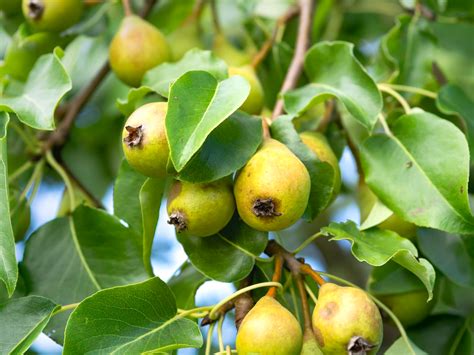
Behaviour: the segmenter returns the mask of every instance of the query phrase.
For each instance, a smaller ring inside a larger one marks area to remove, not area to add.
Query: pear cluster
[[[283,144],[276,140],[267,138],[256,153],[236,175],[234,181],[230,178],[203,184],[175,181],[168,196],[168,206],[169,222],[175,226],[178,233],[204,237],[218,233],[230,220],[236,208],[240,217],[246,224],[259,231],[278,231],[289,227],[301,218],[307,206],[311,185],[309,174],[304,164]],[[163,178],[167,176],[169,167],[169,150],[165,126],[167,102],[156,102],[143,105],[130,115],[124,127],[122,135],[122,144],[125,157],[133,168],[144,175],[155,178]],[[310,133],[301,135],[304,142],[323,159],[337,167],[337,159],[324,138]]]

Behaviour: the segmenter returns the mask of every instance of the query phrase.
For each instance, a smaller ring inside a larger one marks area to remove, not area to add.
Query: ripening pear
[[[407,292],[396,294],[378,296],[379,300],[383,302],[395,314],[405,327],[411,326],[419,323],[427,317],[431,311],[434,305],[434,301],[427,302],[427,294],[425,290],[419,290],[417,291]]]
[[[310,329],[306,329],[304,333],[303,339],[303,343],[300,355],[321,355],[323,354],[321,350],[320,349],[313,331]]]
[[[234,191],[238,212],[245,223],[254,228],[261,231],[277,231],[288,227],[295,223],[303,214],[308,202],[310,190],[310,176],[304,164],[283,144],[273,139],[266,139],[258,151],[248,162],[238,175],[235,182]]]
[[[416,225],[413,224],[404,220],[396,214],[394,214],[378,225],[379,228],[394,231],[399,235],[406,238],[410,239],[414,239],[416,235]],[[361,179],[358,186],[358,201],[360,209],[361,221],[364,221],[368,216],[370,212],[377,200],[377,196],[373,193],[365,182]]]
[[[130,165],[136,170],[144,175],[151,177],[162,177],[166,176],[169,153],[169,149],[166,135],[165,120],[167,109],[167,103],[164,102],[148,103],[134,111],[127,120],[122,135],[122,145],[125,157]]]
[[[363,290],[353,287],[342,287],[332,283],[326,283],[321,286],[319,292],[318,301],[315,307],[312,318],[313,329],[319,344],[320,348],[324,354],[343,355],[350,353],[371,354],[376,354],[378,349],[381,345],[383,333],[382,319],[379,310],[375,304]]]
[[[246,100],[242,105],[240,109],[250,114],[255,115],[259,114],[262,110],[264,103],[264,93],[263,88],[257,76],[254,68],[249,65],[238,67],[229,67],[228,71],[230,76],[239,75],[246,79],[250,85],[250,91],[249,95]]]
[[[109,50],[110,65],[117,77],[130,86],[139,86],[145,73],[150,69],[171,59],[171,55],[169,47],[165,37],[158,29],[146,21],[135,15],[131,15],[124,18],[110,45]]]
[[[171,44],[170,49],[172,53],[172,59],[176,61],[180,60],[188,51],[194,48],[203,48],[203,45],[201,41],[197,25],[194,20],[193,22],[186,23],[181,27],[177,28],[177,29],[167,36],[167,42]]]
[[[204,237],[214,235],[225,227],[231,219],[235,210],[235,204],[233,195],[231,181],[224,179],[210,183],[192,183],[181,181],[175,181],[172,186],[168,199],[167,209],[169,217],[168,223],[174,225],[177,232],[192,236]]]
[[[249,354],[272,355],[299,355],[302,345],[303,337],[301,328],[299,323],[292,313],[290,312],[272,297],[263,296],[255,305],[245,317],[238,331],[236,341],[236,347],[238,354],[246,355]]]
[[[0,12],[4,12],[5,15],[9,16],[14,15],[20,12],[21,12],[22,2],[22,0],[0,0]]]
[[[334,185],[333,189],[332,198],[333,199],[337,196],[340,190],[341,184],[341,173],[337,157],[336,156],[324,135],[318,132],[304,132],[299,135],[304,144],[308,146],[322,162],[326,162],[330,164],[333,168],[335,173]]]
[[[85,0],[23,0],[22,5],[23,14],[28,22],[36,29],[40,31],[45,31],[60,32],[70,27],[78,22],[82,15]]]
[[[222,59],[230,66],[242,66],[251,62],[251,58],[248,54],[243,51],[238,49],[232,44],[227,39],[224,34],[218,33],[214,38],[214,40],[212,48],[212,52],[217,56]]]

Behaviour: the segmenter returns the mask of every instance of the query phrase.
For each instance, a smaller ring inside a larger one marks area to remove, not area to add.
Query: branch
[[[291,7],[277,20],[271,37],[267,39],[263,45],[253,58],[251,64],[255,69],[263,61],[268,54],[274,43],[277,37],[279,30],[283,26],[290,20],[298,14],[300,9],[299,7]]]
[[[299,0],[300,15],[300,19],[295,50],[291,63],[281,89],[280,91],[280,95],[295,87],[303,69],[304,58],[309,42],[311,27],[313,0]],[[275,120],[283,111],[283,101],[280,97],[276,104],[272,116],[272,120]]]

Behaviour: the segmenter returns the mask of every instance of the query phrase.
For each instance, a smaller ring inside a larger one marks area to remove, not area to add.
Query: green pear
[[[321,355],[323,354],[321,350],[320,349],[313,331],[310,329],[306,329],[304,333],[303,339],[303,343],[300,355]]]
[[[300,325],[296,318],[274,298],[267,296],[263,296],[255,305],[245,317],[238,331],[236,341],[236,347],[238,354],[246,355],[249,354],[272,355],[299,355],[302,347],[303,336]]]
[[[217,233],[227,225],[231,219],[235,210],[235,205],[231,183],[228,179],[224,179],[210,183],[195,184],[187,182],[175,181],[172,186],[168,199],[167,209],[169,217],[168,223],[174,225],[177,232],[192,236],[204,237],[213,235]]]
[[[212,50],[215,55],[222,59],[230,66],[242,66],[250,63],[251,59],[250,55],[238,49],[228,41],[223,33],[217,33],[214,39]]]
[[[47,31],[60,32],[70,27],[78,22],[82,15],[84,5],[82,0],[23,0],[22,5],[23,13],[26,19],[36,30],[43,31]]]
[[[167,103],[161,102],[145,104],[133,112],[126,122],[122,135],[123,142],[122,145],[125,157],[130,165],[136,170],[144,175],[151,177],[165,177],[167,173],[167,164],[169,156],[169,149],[166,135],[165,120],[167,109]]]
[[[308,202],[310,190],[310,176],[304,164],[283,144],[273,139],[266,139],[262,146],[239,173],[236,179],[234,189],[238,213],[245,223],[254,228],[261,231],[277,231],[288,227],[295,223],[303,214]]]
[[[203,48],[198,29],[194,20],[185,24],[177,29],[173,32],[167,36],[167,42],[173,45],[170,47],[172,54],[172,59],[176,61],[180,60],[188,51],[194,48]]]
[[[308,146],[319,159],[323,162],[327,162],[333,167],[335,174],[334,187],[332,195],[333,200],[338,194],[340,190],[341,184],[341,173],[339,165],[338,160],[327,140],[325,136],[318,132],[304,132],[299,135],[304,144]]]
[[[165,37],[158,29],[138,16],[132,15],[124,18],[121,23],[119,28],[110,45],[109,52],[110,65],[117,77],[130,86],[139,86],[143,77],[148,70],[171,59],[171,55],[169,47]]]
[[[246,79],[250,85],[250,91],[249,95],[246,100],[242,105],[240,109],[250,114],[255,115],[259,114],[262,110],[264,103],[264,92],[261,84],[259,80],[253,67],[249,65],[238,67],[228,67],[229,76],[239,75]]]
[[[379,311],[377,307],[367,294],[363,290],[352,287],[342,287],[332,283],[326,283],[320,287],[318,299],[312,317],[313,328],[321,350],[324,354],[341,355],[350,353],[371,354],[376,354],[378,349],[381,345],[383,333],[382,319]]]
[[[397,317],[405,327],[411,326],[419,323],[427,317],[431,311],[434,305],[434,301],[427,302],[427,294],[425,290],[418,290],[420,291],[415,291],[396,294],[389,295],[385,295],[378,297]]]
[[[22,2],[22,0],[0,0],[0,12],[3,12],[8,16],[14,15],[20,12],[21,12]]]
[[[393,214],[384,221],[378,225],[379,228],[396,232],[400,236],[413,240],[416,235],[416,225],[413,224],[404,220],[400,216]],[[364,221],[368,216],[370,212],[377,200],[376,196],[370,189],[366,183],[361,179],[358,186],[358,200],[361,216],[361,221]]]

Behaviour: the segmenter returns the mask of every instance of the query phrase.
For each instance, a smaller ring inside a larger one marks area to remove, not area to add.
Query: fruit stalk
[[[279,254],[275,256],[275,270],[272,279],[272,281],[276,282],[280,282],[280,281],[282,274],[283,263],[283,259],[282,255]],[[267,296],[275,298],[277,289],[276,287],[273,287],[268,290],[267,295]]]
[[[314,0],[299,0],[300,15],[300,19],[295,50],[291,63],[280,91],[281,94],[295,87],[303,69],[304,57],[309,44],[309,39],[311,31],[311,24],[313,4]],[[273,111],[272,120],[275,120],[283,111],[283,100],[280,98],[277,102]]]
[[[297,274],[292,274],[295,281],[300,295],[300,299],[302,307],[304,322],[304,332],[313,332],[311,314],[309,305],[308,300],[308,296],[305,288],[303,276],[298,272]]]

